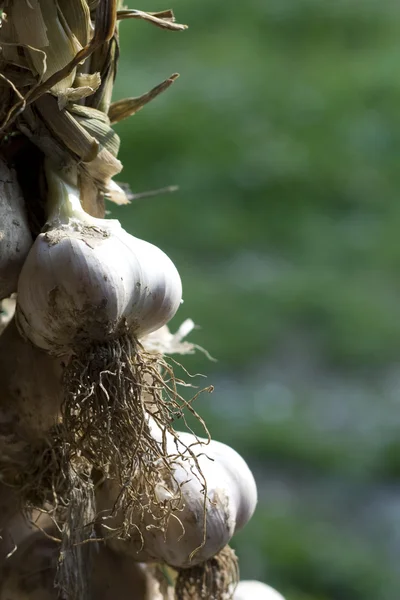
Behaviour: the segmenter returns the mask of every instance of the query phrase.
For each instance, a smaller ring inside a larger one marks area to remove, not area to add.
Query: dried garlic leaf
[[[11,6],[10,20],[14,23],[18,43],[26,47],[25,53],[30,62],[32,70],[38,74],[42,79],[46,80],[68,64],[82,47],[78,40],[69,29],[54,0],[41,0],[40,5],[37,0],[31,0],[27,5],[26,0],[14,0]],[[76,73],[71,72],[68,77],[57,83],[54,89],[58,91],[71,87]],[[37,50],[44,52],[46,56],[46,70],[43,74],[43,58]]]
[[[90,11],[88,6],[86,0],[57,0],[59,8],[70,30],[76,37],[82,47],[86,46],[90,40],[91,30]]]
[[[90,70],[99,72],[101,77],[101,84],[96,92],[85,104],[103,111],[107,113],[110,105],[116,70],[116,63],[119,55],[119,51],[117,39],[115,37],[107,43],[99,46],[92,55],[90,59]]]
[[[74,83],[74,87],[90,87],[97,90],[101,83],[101,78],[99,72],[95,72],[93,73],[77,73]]]
[[[15,27],[14,22],[7,18],[7,21],[3,22],[0,31],[0,44],[2,47],[2,58],[4,62],[19,66],[23,63],[24,67],[27,63],[26,58],[19,53],[17,42],[17,33]]]
[[[46,6],[46,1],[39,4],[38,0],[14,0],[9,10],[9,16],[7,20],[7,26],[13,25],[17,36],[15,41],[24,46],[31,46],[37,48],[44,48],[50,45],[49,39],[47,33],[48,28],[46,24],[56,16],[56,7],[54,1],[51,6]]]
[[[57,164],[61,168],[65,166],[71,159],[70,153],[65,147],[61,141],[57,139],[33,110],[29,105],[25,110],[22,118],[17,121],[17,128],[28,138],[47,156],[51,157],[53,162]]]
[[[94,160],[98,153],[99,149],[99,145],[98,141],[86,132],[86,131],[66,109],[59,110],[56,98],[47,92],[36,101],[36,106],[40,113],[43,120],[56,137],[63,142],[67,148],[81,160],[85,162]]]
[[[114,181],[111,179],[108,184],[106,194],[106,199],[118,205],[123,205],[130,204],[130,201],[124,189]]]
[[[107,192],[107,188],[109,184],[110,179],[122,171],[122,163],[110,153],[107,149],[103,148],[98,154],[95,159],[90,162],[85,162],[80,165],[81,169],[95,181],[101,191],[105,193]]]
[[[56,94],[58,99],[58,105],[60,110],[66,107],[69,103],[73,103],[90,96],[96,91],[94,88],[87,86],[80,87],[68,88],[63,91]]]
[[[86,212],[95,217],[103,218],[105,209],[104,195],[103,192],[99,191],[97,184],[93,180],[83,169],[79,169],[79,181],[80,195],[83,208]]]
[[[59,82],[71,76],[71,74],[76,72],[76,67],[88,59],[94,51],[106,42],[113,37],[116,23],[116,14],[115,5],[117,0],[103,0],[98,5],[95,15],[95,27],[94,34],[89,44],[83,48],[74,56],[70,62],[50,77],[28,93],[26,100],[27,104],[34,102],[39,97],[47,92],[50,88],[54,88]]]
[[[120,100],[111,104],[108,114],[111,122],[113,124],[133,115],[141,109],[148,103],[169,87],[179,76],[179,74],[175,73],[142,96]]]
[[[167,10],[155,12],[149,12],[150,15],[166,20],[170,21],[175,22],[176,20],[173,10],[169,9],[167,9]]]
[[[94,119],[110,125],[110,120],[108,115],[97,109],[92,107],[75,104],[68,108],[70,112],[76,117],[80,117],[90,119]]]
[[[189,27],[187,25],[175,23],[176,22],[169,17],[167,18],[161,18],[157,15],[160,13],[148,13],[143,11],[131,9],[125,10],[119,10],[117,13],[117,19],[120,20],[128,19],[132,18],[141,19],[151,23],[163,29],[177,31],[181,31],[186,29]]]
[[[117,133],[108,125],[100,120],[80,117],[75,117],[77,122],[91,135],[100,143],[100,148],[106,148],[115,158],[118,154],[120,144],[120,139]]]

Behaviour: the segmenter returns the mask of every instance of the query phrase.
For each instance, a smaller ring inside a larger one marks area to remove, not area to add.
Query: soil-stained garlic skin
[[[85,223],[72,217],[68,222],[39,235],[30,252],[21,273],[18,288],[17,320],[22,333],[37,346],[54,354],[63,354],[73,347],[90,342],[103,342],[119,335],[126,325],[137,338],[157,329],[172,318],[180,305],[182,293],[181,281],[178,272],[170,259],[154,245],[129,235],[117,221],[95,220]]]
[[[206,521],[206,540],[203,546],[204,493],[203,495],[204,482],[192,458],[186,448],[195,443],[197,439],[191,434],[181,433],[176,444],[171,435],[167,435],[167,450],[170,455],[184,454],[185,460],[177,456],[173,469],[174,483],[164,486],[160,485],[157,491],[158,497],[168,499],[180,485],[182,496],[179,507],[169,521],[166,533],[155,527],[155,520],[145,516],[142,524],[139,515],[136,523],[143,537],[143,549],[140,537],[134,527],[129,542],[110,537],[108,541],[111,548],[122,553],[131,555],[135,560],[164,562],[176,568],[187,568],[204,562],[212,557],[228,544],[234,533],[246,524],[253,514],[257,501],[257,489],[252,473],[242,457],[231,448],[221,443],[212,441],[207,445],[197,445],[192,448],[207,484]],[[110,510],[118,495],[118,487],[109,479],[99,491],[97,501],[99,510]],[[105,521],[106,525],[112,527],[118,524],[120,516]],[[155,436],[157,436],[157,428],[153,428]]]
[[[0,300],[9,296],[17,290],[18,279],[22,266],[32,244],[32,238],[28,224],[23,197],[17,179],[15,171],[11,170],[4,161],[0,159]]]

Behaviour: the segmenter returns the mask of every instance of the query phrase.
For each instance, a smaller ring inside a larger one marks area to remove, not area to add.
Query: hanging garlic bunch
[[[158,500],[174,501],[174,510],[167,520],[156,514],[131,514],[132,527],[129,540],[119,540],[111,535],[108,540],[110,547],[121,553],[130,555],[136,560],[166,563],[179,571],[176,587],[177,598],[189,598],[188,591],[192,586],[199,592],[207,579],[214,590],[215,600],[222,599],[228,588],[236,583],[237,569],[236,560],[232,552],[226,547],[233,535],[247,523],[254,512],[257,500],[256,485],[252,474],[242,457],[227,445],[214,441],[205,444],[192,434],[179,433],[175,439],[170,433],[163,434],[154,422],[151,426],[152,434],[164,448],[171,468],[163,470],[164,480],[155,490]],[[114,480],[108,479],[99,487],[97,495],[97,506],[103,522],[105,536],[108,530],[118,529],[123,515],[117,510],[120,488]]]
[[[4,161],[0,158],[0,300],[11,295],[17,288],[18,277],[26,257],[32,244],[32,238],[28,224],[24,201],[17,179],[15,171],[11,170]]]
[[[62,407],[61,437],[66,441],[68,462],[83,454],[91,466],[106,473],[111,464],[121,485],[132,480],[134,467],[139,469],[149,493],[160,477],[154,464],[160,455],[160,447],[152,437],[146,422],[147,409],[144,397],[151,397],[152,405],[159,408],[160,419],[168,426],[170,417],[158,385],[153,385],[153,378],[161,382],[158,357],[145,352],[137,339],[161,327],[171,319],[180,305],[182,290],[179,274],[170,259],[158,248],[127,233],[116,220],[104,220],[91,217],[81,207],[77,182],[72,179],[73,173],[58,173],[47,164],[46,172],[48,188],[48,220],[43,232],[37,238],[25,263],[19,279],[16,318],[19,329],[32,343],[53,355],[68,355],[69,359],[64,371],[64,401]],[[60,429],[53,443],[59,448]]]

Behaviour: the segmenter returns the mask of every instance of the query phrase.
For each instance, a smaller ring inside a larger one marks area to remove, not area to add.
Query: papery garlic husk
[[[142,343],[145,349],[151,352],[163,354],[194,354],[195,350],[198,349],[204,350],[198,346],[184,339],[195,327],[194,322],[190,319],[186,319],[175,333],[171,333],[167,325],[165,325],[156,331],[149,334],[142,339]]]
[[[246,581],[240,581],[234,593],[233,600],[285,600],[281,594],[267,584],[257,581],[251,581],[253,580]]]
[[[216,600],[232,600],[234,592],[237,586],[239,579],[239,571],[238,560],[234,550],[227,546],[217,554],[203,563],[192,567],[179,570],[175,583],[175,600],[197,600],[200,598]]]
[[[6,12],[7,18],[2,25],[0,35],[0,42],[4,43],[3,49],[5,60],[15,65],[15,54],[19,59],[18,64],[30,70],[32,74],[42,81],[49,79],[52,75],[67,65],[90,39],[90,14],[85,0],[61,0],[56,3],[51,0],[14,0],[7,3]],[[68,76],[51,89],[55,93],[62,91],[72,85],[75,77],[75,68]]]
[[[9,296],[17,290],[18,278],[24,262],[32,245],[32,238],[29,227],[24,201],[15,171],[9,168],[4,161],[0,158],[0,300]]]
[[[171,513],[166,520],[161,512],[149,514],[139,511],[130,515],[132,524],[129,540],[114,538],[110,532],[107,541],[112,549],[141,561],[152,561],[165,563],[180,571],[178,580],[181,598],[185,598],[189,582],[199,590],[213,559],[222,552],[220,564],[230,565],[227,575],[221,578],[222,588],[218,597],[222,599],[228,588],[235,583],[235,577],[231,577],[231,571],[235,572],[237,567],[231,551],[225,548],[234,534],[246,524],[253,514],[257,501],[257,489],[252,473],[242,457],[227,445],[214,441],[200,443],[196,436],[186,433],[177,433],[175,437],[169,433],[163,434],[153,421],[151,428],[153,435],[165,447],[169,469],[163,469],[164,482],[156,487],[157,497],[174,506]],[[119,485],[109,478],[97,490],[97,505],[104,526],[111,532],[118,529],[124,516],[118,511]],[[146,506],[146,498],[141,500]],[[215,576],[209,579],[216,581]]]

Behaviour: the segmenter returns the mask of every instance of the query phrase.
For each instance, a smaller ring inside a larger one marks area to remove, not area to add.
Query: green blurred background
[[[257,477],[260,499],[256,516],[234,542],[241,561],[242,577],[264,580],[278,589],[290,600],[399,600],[400,592],[399,554],[400,550],[400,241],[400,166],[400,5],[393,0],[255,0],[225,3],[208,0],[173,0],[177,20],[191,25],[186,33],[165,32],[139,20],[121,23],[122,56],[115,97],[140,95],[177,70],[182,75],[172,88],[127,122],[119,125],[124,170],[117,180],[129,183],[134,193],[178,183],[179,193],[134,202],[130,207],[110,208],[131,232],[162,247],[175,262],[183,278],[185,303],[172,323],[173,331],[189,316],[200,326],[189,338],[207,349],[219,362],[210,362],[200,353],[183,361],[189,371],[206,373],[216,392],[201,398],[197,404],[214,437],[231,445],[246,457]],[[154,11],[170,7],[156,0],[131,7]]]

